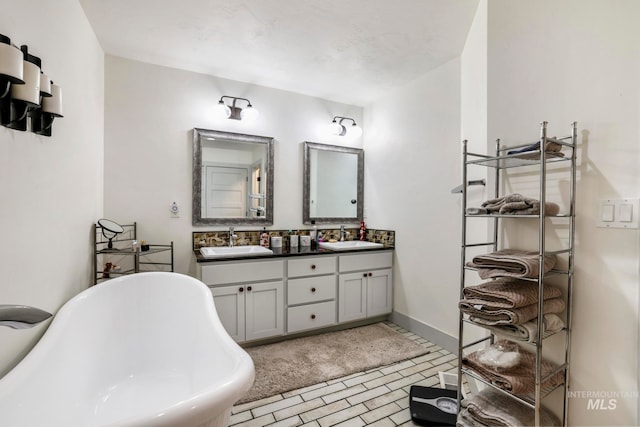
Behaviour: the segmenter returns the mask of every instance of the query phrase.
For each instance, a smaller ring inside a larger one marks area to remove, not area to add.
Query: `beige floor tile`
[[[263,406],[269,403],[276,402],[274,401],[282,400],[282,396],[279,394],[277,395],[258,400],[257,401],[249,402],[232,407],[232,413],[237,413],[242,412],[246,410],[252,409],[259,406]]]
[[[305,400],[310,400],[326,395],[337,392],[346,388],[346,386],[342,383],[336,383],[331,385],[330,385],[307,392],[300,396]]]
[[[322,396],[322,400],[326,403],[331,403],[339,400],[344,399],[357,394],[367,391],[367,388],[363,385],[359,384],[359,385],[342,390],[338,392]]]
[[[288,407],[274,412],[274,416],[276,420],[281,420],[296,416],[300,414],[320,407],[325,405],[325,403],[320,397],[315,399],[298,404],[294,405]]]
[[[270,413],[299,404],[303,402],[302,398],[299,396],[294,396],[287,399],[283,399],[260,407],[255,408],[251,410],[252,413],[256,418],[266,414]]]
[[[345,400],[341,400],[315,409],[304,413],[300,414],[301,419],[306,423],[311,421],[316,420],[347,408],[351,405]]]
[[[363,404],[359,404],[328,415],[317,420],[321,427],[325,427],[332,426],[341,422],[348,420],[366,412],[367,412],[367,408]]]
[[[388,404],[369,411],[361,415],[361,417],[367,424],[367,425],[379,420],[385,418],[402,410],[403,409],[393,402]]]
[[[402,399],[408,399],[408,393],[401,389],[399,389],[379,396],[364,402],[365,406],[370,410],[374,410],[377,408]]]
[[[347,400],[351,405],[355,405],[372,399],[390,392],[391,390],[385,386],[381,386],[374,389],[368,390],[365,392],[347,398]]]
[[[271,425],[275,422],[275,420],[272,414],[268,414],[261,417],[251,420],[237,424],[233,427],[260,427],[264,426]]]
[[[249,410],[243,412],[231,415],[229,422],[229,425],[233,425],[253,419],[253,416]]]
[[[380,370],[376,370],[365,374],[352,378],[342,381],[347,387],[351,387],[355,385],[360,384],[378,378],[382,377],[384,374]]]

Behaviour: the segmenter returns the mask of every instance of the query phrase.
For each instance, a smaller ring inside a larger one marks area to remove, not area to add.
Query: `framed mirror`
[[[320,223],[360,222],[363,218],[364,178],[364,149],[352,148],[309,142],[304,142],[303,172],[303,224],[309,224],[313,221]]]
[[[193,225],[273,225],[273,179],[274,157],[273,138],[268,137],[194,128],[193,134],[193,204],[192,221]]]

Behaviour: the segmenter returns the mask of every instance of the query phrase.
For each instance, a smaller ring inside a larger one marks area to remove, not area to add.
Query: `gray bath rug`
[[[252,358],[255,366],[256,374],[254,385],[238,403],[249,402],[337,378],[419,356],[428,352],[424,347],[396,332],[382,322],[372,325],[289,340],[277,343],[247,348],[246,350]]]

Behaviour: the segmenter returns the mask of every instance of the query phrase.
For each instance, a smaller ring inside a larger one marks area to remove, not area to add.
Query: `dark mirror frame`
[[[268,137],[244,134],[213,130],[194,128],[193,133],[193,154],[192,195],[193,199],[192,210],[192,223],[195,226],[206,225],[273,225],[274,152],[274,138]],[[201,216],[202,202],[202,138],[223,139],[227,141],[247,143],[264,144],[267,149],[267,157],[266,166],[267,174],[265,208],[265,216],[257,218],[248,218],[244,217],[232,218],[206,218]]]
[[[363,220],[364,204],[364,149],[344,147],[304,141],[303,160],[303,224],[311,224],[311,220],[317,223],[357,223]],[[310,177],[311,173],[310,156],[310,150],[320,150],[357,154],[357,212],[356,217],[310,217]]]

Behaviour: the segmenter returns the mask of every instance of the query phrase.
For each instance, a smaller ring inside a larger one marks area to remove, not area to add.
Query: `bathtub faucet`
[[[20,305],[0,305],[0,325],[10,327],[14,329],[23,329],[32,327],[41,322],[50,318],[52,314],[38,308]]]

